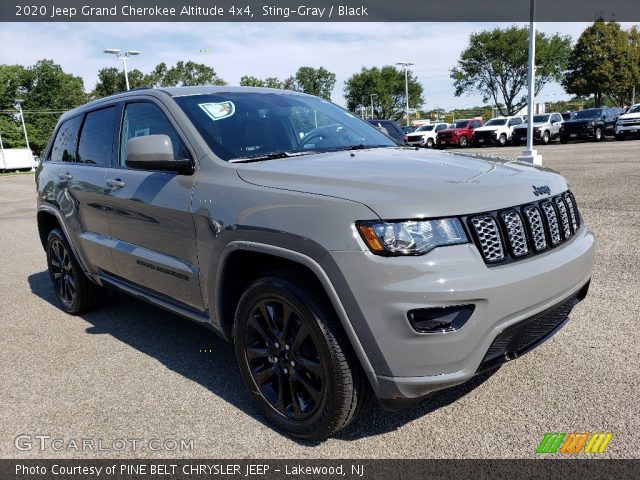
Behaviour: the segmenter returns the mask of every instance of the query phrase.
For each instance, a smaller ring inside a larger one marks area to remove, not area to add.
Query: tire
[[[468,141],[467,137],[463,135],[463,136],[460,137],[459,142],[459,147],[462,148],[467,148],[468,146]]]
[[[430,149],[434,148],[434,143],[433,139],[429,138],[426,143],[425,146],[425,148],[430,148]]]
[[[551,139],[549,131],[545,131],[542,136],[542,144],[547,145],[550,143],[550,139]]]
[[[603,140],[604,138],[602,133],[602,129],[599,127],[597,127],[594,132],[594,140],[595,142],[599,142]]]
[[[70,314],[77,315],[90,311],[99,305],[104,299],[106,295],[106,289],[95,284],[84,273],[73,253],[66,238],[59,229],[53,229],[48,235],[46,247],[47,262],[49,274],[58,300],[62,310]]]
[[[498,140],[498,146],[503,147],[505,146],[507,142],[507,138],[505,134],[501,134]]]
[[[623,133],[619,133],[621,134],[616,134],[615,138],[619,141],[623,141],[626,140],[626,135]]]
[[[560,138],[560,143],[562,144],[566,144],[568,143],[568,139],[566,137],[562,136]]]
[[[235,353],[245,383],[263,415],[278,428],[296,437],[315,440],[325,439],[352,422],[370,398],[370,388],[331,306],[316,288],[299,281],[294,274],[286,271],[274,273],[258,279],[249,286],[242,296],[237,307],[234,328]]]

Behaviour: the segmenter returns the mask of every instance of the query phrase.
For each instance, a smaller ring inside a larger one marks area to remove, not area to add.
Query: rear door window
[[[100,165],[107,165],[111,163],[113,147],[113,138],[115,122],[115,107],[109,107],[87,113],[80,136],[78,151],[77,161],[81,163]]]
[[[83,116],[79,115],[67,120],[61,125],[56,135],[49,158],[50,161],[55,162],[76,162],[77,158],[77,146],[78,132],[82,117]]]

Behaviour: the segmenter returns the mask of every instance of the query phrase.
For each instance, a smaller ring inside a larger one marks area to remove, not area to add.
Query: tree
[[[638,33],[635,29],[626,33],[617,22],[606,22],[602,19],[598,19],[582,33],[571,53],[568,64],[568,69],[563,81],[563,85],[568,93],[583,96],[594,95],[595,106],[602,106],[607,95],[620,105],[628,101],[633,87],[640,80],[640,49],[633,43],[638,41]]]
[[[242,76],[240,80],[240,86],[255,87],[264,87],[266,83],[262,80],[256,77],[252,76]]]
[[[33,66],[26,68],[19,66],[0,65],[0,110],[8,113],[0,117],[0,132],[3,136],[4,147],[8,148],[25,146],[24,139],[18,115],[13,113],[15,109],[15,99],[19,98],[23,100],[22,107],[31,148],[37,154],[41,154],[48,142],[60,114],[87,101],[82,78],[64,72],[61,67],[50,60],[40,60]]]
[[[318,96],[327,100],[331,100],[331,94],[336,82],[336,77],[334,73],[330,72],[323,67],[316,69],[312,67],[305,66],[299,68],[295,75],[296,85],[295,89],[305,93]]]
[[[102,68],[98,73],[98,81],[91,95],[91,99],[99,98],[121,92],[126,90],[126,83],[124,71],[116,67]],[[142,71],[135,69],[128,72],[130,88],[138,88],[146,85],[149,80]]]
[[[469,41],[469,46],[463,51],[456,67],[451,70],[450,75],[454,82],[456,97],[466,93],[480,92],[485,102],[490,101],[497,106],[502,115],[513,115],[527,104],[526,87],[528,72],[528,42],[529,28],[512,26],[505,29],[495,29],[472,34]],[[545,84],[553,80],[561,81],[571,49],[570,37],[556,34],[549,36],[540,32],[536,32],[536,72],[535,93],[539,93]]]
[[[369,68],[363,67],[360,72],[353,75],[345,82],[344,94],[347,101],[347,108],[352,111],[364,110],[370,112],[371,104],[371,95],[377,95],[374,100],[374,117],[379,118],[398,120],[404,115],[406,106],[405,91],[405,72],[393,66],[385,66],[381,68],[375,67]],[[422,96],[423,88],[413,73],[409,72],[408,77],[409,103],[413,108],[419,108],[424,101]]]
[[[226,85],[225,81],[218,77],[214,69],[204,64],[187,61],[188,62],[178,61],[175,66],[168,68],[165,63],[158,64],[153,71],[148,75],[146,79],[149,84],[159,87],[188,86],[203,85]]]

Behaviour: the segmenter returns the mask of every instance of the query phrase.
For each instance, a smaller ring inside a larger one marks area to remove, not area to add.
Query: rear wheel
[[[561,136],[560,139],[560,143],[563,144],[567,144],[568,142],[568,138],[563,136]]]
[[[370,388],[354,356],[331,307],[325,298],[311,286],[289,279],[294,277],[283,272],[262,277],[250,285],[242,296],[237,308],[234,329],[235,352],[244,380],[260,410],[278,428],[298,437],[310,439],[324,439],[350,423],[359,411],[358,405],[368,400]]]
[[[95,308],[104,298],[106,290],[92,282],[83,272],[66,239],[60,230],[54,229],[48,234],[46,253],[49,274],[62,310],[71,314],[80,314]]]
[[[430,139],[427,139],[425,146],[428,148],[432,148],[434,147],[434,143],[433,139],[429,138]]]
[[[501,147],[503,147],[505,146],[507,142],[507,138],[505,134],[501,134],[499,137],[498,141],[498,145]]]
[[[620,141],[622,141],[626,140],[626,135],[623,133],[618,133],[620,134],[616,134],[615,138]]]
[[[462,148],[466,148],[468,145],[468,140],[466,136],[462,136],[459,140],[459,146]]]

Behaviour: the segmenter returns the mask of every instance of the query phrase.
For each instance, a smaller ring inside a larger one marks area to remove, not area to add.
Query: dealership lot
[[[285,437],[265,424],[251,403],[234,361],[232,348],[201,327],[119,293],[112,293],[106,308],[76,318],[57,310],[35,224],[35,188],[32,175],[0,178],[0,245],[2,302],[0,306],[0,457],[34,458],[159,457],[351,458],[534,457],[536,447],[546,432],[612,432],[613,438],[603,457],[630,458],[640,456],[640,328],[640,141],[538,146],[546,165],[568,177],[582,212],[598,240],[598,255],[589,297],[574,310],[571,321],[545,344],[486,378],[444,391],[408,410],[390,414],[377,407],[336,437],[322,443],[301,442]],[[516,157],[523,148],[468,149],[464,152]],[[42,451],[36,434],[61,439],[54,450],[49,440]],[[14,445],[15,437],[24,433],[20,451]],[[92,439],[91,448],[82,449],[82,439]],[[106,449],[96,452],[99,439]]]

